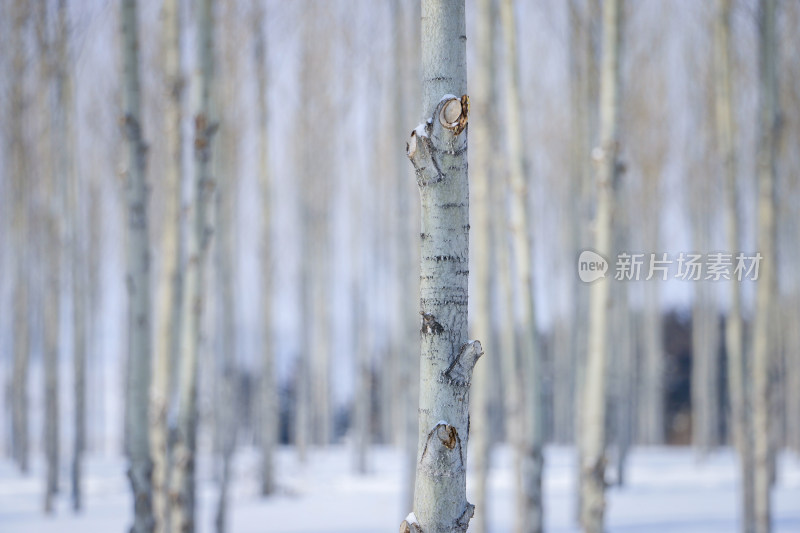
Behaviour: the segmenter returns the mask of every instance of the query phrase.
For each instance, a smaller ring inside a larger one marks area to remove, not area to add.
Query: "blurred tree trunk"
[[[633,428],[634,384],[636,380],[635,349],[633,318],[629,302],[629,285],[625,282],[614,284],[610,291],[611,306],[610,335],[609,339],[616,339],[614,349],[610,355],[607,368],[610,376],[611,386],[607,396],[612,406],[610,410],[611,416],[607,417],[616,446],[615,481],[618,486],[624,485],[627,455],[632,444]],[[628,191],[623,182],[615,192],[614,212],[612,216],[613,250],[612,257],[616,257],[622,252],[630,250],[630,207]]]
[[[590,151],[595,141],[598,101],[598,65],[597,50],[599,46],[596,38],[600,9],[599,0],[571,0],[570,5],[570,46],[572,122],[572,191],[578,191],[578,201],[571,203],[575,206],[574,219],[575,259],[592,241],[590,226],[593,209],[592,169]],[[573,440],[577,454],[577,463],[582,465],[582,414],[588,333],[585,327],[576,327],[573,342],[573,389],[572,408]],[[577,277],[573,307],[573,319],[577,325],[588,324],[589,291]],[[576,468],[574,485],[575,505],[574,509],[576,522],[581,523],[581,468]]]
[[[228,529],[229,491],[232,474],[232,460],[236,445],[239,422],[237,354],[237,311],[234,281],[238,278],[236,264],[237,253],[236,224],[238,178],[240,170],[241,120],[237,104],[240,75],[238,58],[241,52],[234,38],[237,31],[237,11],[232,4],[222,4],[219,75],[215,79],[215,101],[221,104],[219,139],[216,144],[215,166],[213,172],[217,179],[215,230],[217,237],[214,244],[215,278],[213,284],[215,291],[215,319],[212,327],[216,330],[215,342],[212,348],[214,367],[218,369],[218,387],[215,414],[219,458],[218,483],[219,488],[215,519],[216,533],[224,533]]]
[[[771,507],[770,503],[772,447],[770,436],[770,373],[773,355],[776,345],[774,332],[777,258],[775,251],[775,184],[777,139],[779,126],[776,61],[777,47],[775,14],[776,4],[774,0],[761,0],[759,10],[759,139],[757,159],[758,165],[758,229],[757,239],[758,251],[762,256],[756,293],[756,309],[753,338],[753,407],[755,516],[757,533],[768,533],[771,529]]]
[[[493,22],[491,0],[478,0],[476,12],[477,65],[474,76],[472,105],[473,111],[472,139],[474,156],[470,187],[472,241],[470,246],[473,278],[473,310],[470,322],[471,338],[481,339],[485,347],[496,346],[491,337],[492,323],[489,294],[491,285],[490,260],[491,260],[489,178],[491,170],[491,144],[490,115],[496,111],[492,92],[494,26]],[[491,373],[493,365],[483,364],[476,369],[473,380],[471,410],[471,439],[474,443],[471,458],[473,462],[475,503],[478,510],[472,525],[472,530],[481,533],[488,531],[488,502],[487,485],[490,463],[492,439],[489,412]]]
[[[57,76],[58,66],[56,44],[51,37],[50,25],[51,7],[43,2],[36,6],[35,29],[40,60],[39,85],[37,94],[39,109],[51,111],[46,131],[39,139],[41,167],[44,178],[43,255],[43,285],[42,300],[44,323],[44,351],[43,355],[44,397],[44,448],[46,463],[44,510],[48,514],[54,512],[54,499],[58,491],[59,477],[60,420],[59,413],[59,335],[61,314],[62,284],[62,271],[64,255],[64,230],[62,224],[64,220],[63,187],[66,171],[62,165],[60,148],[55,145],[65,143],[63,127],[64,113],[59,107]]]
[[[167,417],[175,379],[176,356],[179,352],[181,286],[182,282],[181,253],[181,186],[183,174],[182,156],[183,152],[182,111],[183,78],[181,56],[181,25],[179,0],[165,0],[162,9],[163,73],[168,99],[164,116],[164,135],[167,148],[167,158],[164,170],[164,212],[160,246],[162,261],[156,288],[155,362],[151,395],[151,451],[154,463],[153,478],[153,507],[156,533],[168,532],[168,496],[171,450]]]
[[[261,409],[261,450],[262,454],[261,473],[261,494],[265,496],[272,494],[275,490],[274,456],[278,438],[278,411],[277,384],[274,373],[274,360],[272,309],[272,275],[273,269],[271,201],[272,195],[272,176],[270,168],[269,123],[266,23],[264,8],[260,0],[254,0],[253,30],[255,39],[255,65],[257,89],[258,137],[259,154],[258,167],[259,186],[261,195],[261,230],[262,308],[261,360],[262,368],[260,387]]]
[[[589,338],[583,411],[584,423],[582,443],[583,447],[582,476],[582,526],[587,533],[602,533],[604,526],[605,498],[606,384],[606,362],[609,349],[608,314],[610,280],[606,279],[594,283],[590,288]],[[593,158],[596,164],[597,206],[595,225],[595,250],[608,259],[613,251],[612,245],[613,215],[618,174],[619,139],[618,134],[620,78],[620,44],[622,31],[623,9],[621,0],[607,0],[603,5],[603,41],[600,86],[600,145],[593,150]]]
[[[194,187],[189,216],[190,223],[187,230],[186,263],[180,313],[180,370],[178,424],[173,451],[173,469],[170,494],[170,527],[173,532],[190,533],[195,532],[195,471],[197,428],[197,380],[204,284],[205,264],[212,232],[207,214],[214,189],[214,182],[211,173],[211,145],[217,125],[211,115],[211,89],[214,73],[213,0],[201,0],[198,6],[196,44],[197,62],[196,67],[194,127]]]
[[[137,1],[123,0],[121,13],[123,41],[123,123],[127,144],[128,262],[129,328],[127,423],[128,452],[130,463],[129,471],[134,503],[134,521],[131,533],[150,533],[154,526],[152,511],[152,464],[149,446],[148,396],[150,387],[151,327],[148,220],[147,215],[146,149],[141,122],[141,98]]]
[[[543,513],[541,499],[541,482],[543,463],[543,399],[541,391],[541,375],[542,363],[537,338],[531,262],[531,241],[528,214],[528,190],[523,143],[522,107],[516,34],[516,20],[513,0],[501,0],[500,15],[503,29],[506,82],[505,114],[507,133],[511,202],[509,212],[509,223],[512,235],[517,297],[515,323],[515,333],[521,361],[522,389],[523,436],[518,443],[522,454],[521,470],[522,488],[517,500],[517,529],[538,533],[543,527]]]
[[[468,341],[468,319],[467,315],[469,244],[468,224],[469,214],[466,129],[469,103],[466,93],[466,32],[464,0],[424,0],[422,4],[422,50],[423,116],[430,118],[411,133],[407,152],[416,170],[422,205],[421,230],[421,275],[420,298],[422,316],[418,459],[413,511],[401,525],[400,532],[450,533],[466,531],[475,507],[466,501],[466,463],[469,433],[469,391],[474,364],[483,352],[479,341]]]
[[[419,397],[418,384],[419,353],[418,308],[419,280],[417,267],[419,263],[414,238],[418,225],[418,218],[413,216],[412,201],[417,193],[414,187],[414,178],[401,145],[407,135],[406,123],[408,104],[418,92],[416,82],[412,90],[409,81],[418,78],[411,75],[409,41],[418,42],[414,37],[418,31],[416,21],[420,14],[419,0],[410,3],[393,0],[392,7],[394,34],[393,44],[396,79],[393,85],[395,139],[400,143],[393,151],[396,186],[398,253],[399,290],[398,343],[399,403],[403,438],[402,445],[403,464],[402,468],[403,482],[401,501],[402,509],[413,508],[418,427],[417,401]],[[411,4],[415,30],[408,28],[408,17],[403,9],[404,4]]]
[[[24,83],[27,67],[25,39],[25,28],[28,22],[30,6],[26,0],[17,0],[13,7],[12,44],[13,55],[11,92],[7,114],[11,141],[10,146],[13,190],[13,234],[15,254],[13,285],[14,289],[13,335],[14,343],[12,382],[12,449],[13,457],[24,474],[29,471],[29,454],[28,389],[30,350],[29,292],[29,205],[31,201],[28,189],[29,169],[29,150],[25,135],[25,90]]]
[[[660,302],[657,284],[651,283],[644,286],[643,331],[643,365],[642,378],[640,382],[640,397],[638,413],[639,429],[639,444],[655,445],[664,443],[665,438],[664,429],[664,359],[662,345],[662,322],[660,308]],[[657,239],[648,242],[656,243]]]
[[[80,510],[82,503],[81,485],[82,465],[86,428],[85,404],[86,342],[85,297],[86,278],[84,272],[85,244],[81,221],[80,183],[75,166],[75,144],[74,101],[70,39],[70,28],[66,0],[59,0],[57,7],[54,68],[57,110],[54,114],[56,139],[62,139],[57,144],[57,170],[56,176],[59,191],[61,216],[60,232],[62,244],[62,259],[68,266],[61,271],[68,277],[71,292],[73,343],[74,438],[73,455],[71,465],[71,493],[73,510]]]

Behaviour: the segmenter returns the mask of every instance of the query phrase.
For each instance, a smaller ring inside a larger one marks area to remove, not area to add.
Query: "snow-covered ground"
[[[258,495],[257,454],[245,450],[236,456],[236,482],[232,494],[231,533],[369,533],[397,531],[400,522],[409,510],[400,508],[400,463],[398,454],[390,448],[376,448],[371,458],[372,474],[364,476],[351,475],[349,451],[342,447],[311,451],[306,466],[299,465],[292,449],[281,449],[278,458],[280,494],[265,500]],[[734,456],[729,449],[717,452],[700,461],[691,449],[681,448],[637,449],[630,457],[627,487],[610,489],[608,523],[609,532],[680,533],[736,533],[738,505]],[[34,461],[33,475],[23,478],[9,461],[0,462],[0,532],[7,533],[125,532],[131,520],[130,498],[123,459],[91,458],[87,461],[86,512],[76,515],[70,511],[67,480],[62,480],[63,489],[55,516],[42,516],[42,462]],[[571,448],[548,448],[546,453],[545,487],[547,532],[554,533],[578,532],[572,521],[573,509],[574,460]],[[780,458],[778,484],[773,494],[775,533],[800,533],[800,458],[787,454]],[[502,448],[496,451],[489,483],[491,494],[489,518],[493,533],[509,531],[513,520],[513,499],[510,454]],[[201,461],[201,512],[199,533],[212,533],[212,512],[217,492],[208,461]]]

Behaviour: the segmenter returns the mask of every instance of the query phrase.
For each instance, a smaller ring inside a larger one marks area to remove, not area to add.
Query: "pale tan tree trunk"
[[[776,0],[762,0],[759,5],[759,112],[758,179],[758,221],[757,248],[763,259],[760,265],[756,293],[756,308],[753,337],[753,406],[755,529],[756,533],[769,533],[771,529],[771,468],[772,454],[770,434],[771,425],[770,414],[770,371],[776,346],[774,332],[777,259],[775,248],[775,186],[778,116],[776,57],[777,47],[775,15]]]
[[[601,533],[604,529],[605,499],[606,431],[606,363],[609,351],[608,318],[609,295],[611,279],[600,279],[590,287],[589,334],[583,411],[584,423],[582,441],[583,455],[580,467],[582,472],[582,526],[587,533]],[[603,42],[600,85],[600,145],[592,151],[596,166],[597,206],[595,225],[595,250],[608,259],[613,250],[612,245],[613,214],[618,170],[619,137],[618,130],[620,79],[620,46],[623,8],[621,0],[609,0],[603,3]]]
[[[171,449],[169,441],[168,413],[170,400],[173,395],[174,374],[179,345],[180,319],[180,303],[182,272],[180,261],[181,249],[180,221],[181,213],[181,186],[183,174],[182,155],[183,136],[181,131],[183,80],[181,56],[181,25],[178,0],[165,0],[162,7],[163,72],[167,104],[164,116],[164,137],[167,147],[167,157],[163,175],[164,187],[164,200],[163,224],[160,241],[160,254],[162,258],[156,289],[155,330],[153,380],[151,394],[151,452],[153,459],[153,507],[156,533],[168,532],[168,495]]]
[[[488,191],[491,168],[491,147],[490,114],[495,112],[492,87],[492,58],[494,33],[491,0],[480,0],[477,5],[476,17],[477,63],[474,76],[472,138],[474,145],[473,169],[470,186],[472,240],[470,244],[473,279],[473,305],[470,323],[471,337],[482,340],[484,346],[495,346],[490,337],[492,324],[489,294],[491,283],[490,261],[491,255],[489,214],[491,209]],[[473,463],[475,503],[477,510],[471,529],[478,533],[485,533],[488,529],[488,502],[487,485],[492,441],[489,414],[490,386],[492,365],[483,364],[476,369],[473,379],[471,410],[471,438],[474,447],[470,459]]]
[[[506,83],[505,116],[507,131],[509,174],[511,197],[509,216],[516,280],[515,329],[518,345],[523,386],[522,390],[523,436],[517,443],[522,455],[520,474],[522,489],[517,498],[517,527],[519,531],[540,532],[543,526],[543,512],[541,500],[541,480],[543,465],[543,399],[541,389],[541,356],[537,338],[533,289],[533,274],[531,266],[531,240],[528,213],[528,180],[525,173],[524,136],[522,121],[523,117],[516,34],[516,20],[513,0],[501,0],[500,11],[504,39]]]
[[[203,315],[205,267],[212,231],[207,217],[214,189],[214,181],[211,172],[212,139],[217,126],[212,116],[211,103],[211,89],[214,73],[213,0],[200,0],[197,17],[196,51],[197,55],[194,106],[194,168],[192,202],[189,208],[189,224],[187,229],[186,264],[181,302],[178,424],[173,451],[173,468],[169,501],[171,506],[169,524],[172,532],[193,533],[195,529],[196,474],[195,470],[197,430],[197,390],[201,321]]]

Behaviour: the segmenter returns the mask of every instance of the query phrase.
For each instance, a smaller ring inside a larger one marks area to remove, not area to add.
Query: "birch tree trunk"
[[[415,245],[414,236],[417,232],[417,222],[412,215],[413,186],[412,171],[402,150],[395,150],[396,191],[398,235],[398,272],[400,276],[398,330],[399,384],[403,438],[402,447],[404,476],[401,500],[402,509],[413,508],[416,467],[416,456],[418,425],[417,405],[419,394],[418,364],[420,350],[417,326],[419,279],[417,270],[418,260],[418,249]],[[403,5],[409,3],[399,0],[393,0],[392,7],[395,34],[394,41],[396,81],[394,85],[394,100],[395,138],[402,141],[407,135],[406,124],[408,103],[418,91],[410,89],[408,80],[418,78],[410,75],[408,40],[419,41],[408,36],[417,34],[418,26],[411,32],[407,22],[408,18],[403,11]],[[419,12],[419,1],[412,2],[415,23]]]
[[[473,110],[473,138],[474,170],[470,185],[472,239],[473,289],[473,312],[469,323],[473,338],[481,339],[485,346],[495,346],[490,336],[492,322],[489,295],[491,280],[490,266],[491,250],[489,214],[490,208],[488,190],[489,186],[491,138],[489,117],[493,111],[491,71],[494,34],[490,0],[479,0],[476,7],[477,68],[474,75]],[[473,447],[472,459],[475,484],[475,502],[478,510],[471,529],[477,533],[485,533],[488,529],[488,506],[487,483],[490,466],[491,436],[489,409],[489,392],[492,365],[483,364],[476,370],[472,387],[471,424]]]
[[[274,452],[277,444],[278,418],[278,402],[274,372],[274,366],[272,310],[272,270],[273,272],[271,203],[272,193],[272,177],[270,169],[269,148],[269,123],[266,24],[264,9],[260,0],[255,0],[254,5],[255,66],[257,87],[258,139],[259,153],[258,172],[261,197],[261,217],[262,319],[262,370],[260,386],[261,398],[261,449],[262,453],[261,474],[261,495],[266,496],[272,494],[275,490]]]
[[[602,533],[604,528],[605,496],[605,442],[606,382],[605,375],[608,347],[608,321],[607,311],[609,302],[610,280],[598,280],[590,288],[589,338],[583,412],[584,419],[582,472],[582,525],[586,533]],[[622,2],[618,0],[607,0],[603,5],[603,42],[600,87],[600,145],[593,150],[593,158],[596,164],[597,206],[595,225],[595,250],[608,259],[612,250],[612,218],[618,169],[617,160],[619,150],[618,129],[620,72],[620,43],[622,20]]]
[[[164,219],[160,243],[162,262],[156,289],[156,318],[154,354],[155,362],[151,395],[151,451],[154,463],[153,478],[153,506],[156,533],[168,532],[168,494],[171,451],[167,416],[174,380],[175,361],[179,348],[180,318],[180,302],[182,275],[180,260],[182,239],[180,234],[181,186],[183,173],[182,156],[183,136],[181,132],[183,80],[181,60],[181,26],[178,0],[165,0],[162,7],[163,71],[168,99],[164,116],[164,132],[168,155],[164,172]]]
[[[530,226],[528,216],[528,186],[525,171],[522,116],[514,7],[513,0],[501,0],[500,13],[504,37],[506,85],[505,116],[507,131],[509,174],[511,197],[509,213],[509,224],[512,236],[517,293],[515,328],[521,362],[520,370],[524,386],[522,390],[523,436],[517,444],[522,455],[520,474],[522,482],[517,504],[517,531],[541,532],[543,525],[543,512],[541,502],[541,480],[543,464],[543,405],[541,389],[541,356],[537,342],[531,262]]]
[[[145,172],[146,158],[146,145],[142,135],[138,21],[136,0],[124,0],[122,4],[123,62],[123,124],[127,142],[128,262],[129,326],[129,385],[127,403],[127,419],[128,452],[130,463],[128,474],[131,482],[134,505],[134,521],[131,533],[150,533],[154,526],[152,511],[152,464],[149,445],[148,397],[150,384],[150,357],[151,347],[149,249],[147,208],[147,189]]]
[[[466,500],[466,462],[469,432],[469,388],[474,365],[482,353],[480,342],[467,340],[467,309],[469,241],[468,227],[469,215],[466,131],[469,103],[466,93],[466,36],[464,0],[424,0],[422,4],[422,51],[423,117],[429,117],[412,132],[407,152],[416,170],[422,205],[421,228],[421,282],[420,299],[422,316],[418,459],[413,511],[401,525],[400,532],[449,533],[466,531],[475,507]]]
[[[771,532],[770,471],[771,454],[770,431],[770,375],[771,361],[776,345],[772,329],[775,318],[775,306],[777,257],[775,253],[775,185],[778,119],[776,55],[777,49],[775,16],[776,0],[760,0],[759,10],[759,142],[757,159],[758,165],[758,249],[763,258],[760,265],[756,294],[756,311],[753,336],[753,400],[755,533],[767,533]]]
[[[12,394],[12,436],[13,456],[23,473],[27,473],[29,469],[28,385],[30,353],[29,291],[29,216],[28,165],[29,151],[25,136],[25,92],[24,81],[27,68],[24,29],[29,19],[29,3],[25,0],[17,0],[14,4],[12,34],[12,47],[13,51],[10,108],[7,115],[11,137],[11,151],[14,193],[13,222],[14,249],[17,250],[14,266],[14,291],[13,332],[14,342]]]
[[[40,110],[50,110],[45,132],[39,136],[38,144],[44,193],[40,258],[41,265],[40,299],[43,318],[43,393],[44,405],[43,430],[44,440],[43,445],[46,463],[45,478],[44,511],[48,514],[54,512],[54,499],[58,490],[59,474],[59,450],[60,422],[58,406],[59,374],[58,369],[62,287],[62,270],[64,255],[64,234],[61,223],[64,218],[63,194],[64,170],[59,159],[56,144],[65,141],[57,136],[62,133],[63,113],[53,98],[54,85],[57,79],[56,43],[51,40],[51,8],[46,2],[36,5],[35,20],[36,42],[40,59],[37,93],[37,104]]]
[[[187,258],[180,312],[180,367],[178,425],[173,452],[173,469],[170,494],[170,527],[172,532],[193,533],[195,529],[195,469],[197,426],[197,388],[201,317],[202,319],[205,263],[212,231],[208,219],[209,203],[215,187],[211,171],[211,144],[217,125],[211,117],[211,90],[214,66],[213,15],[212,0],[200,0],[198,10],[196,45],[197,60],[196,69],[194,127],[195,125],[193,196],[189,217],[190,222],[187,232],[186,254]]]

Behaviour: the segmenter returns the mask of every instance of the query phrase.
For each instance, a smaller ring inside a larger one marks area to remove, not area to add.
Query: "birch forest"
[[[4,533],[376,533],[798,533],[800,513],[800,0],[0,0],[0,530]]]

